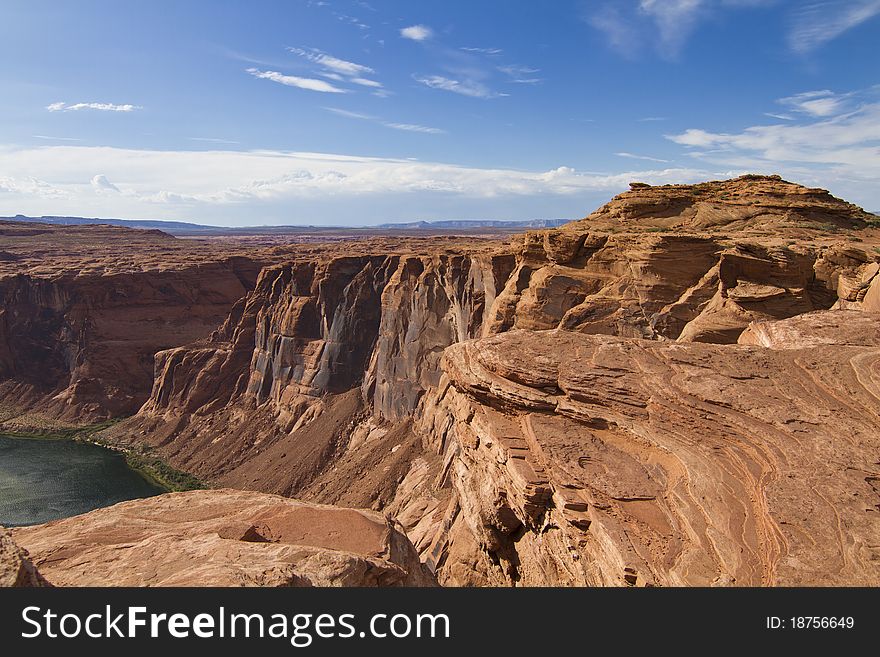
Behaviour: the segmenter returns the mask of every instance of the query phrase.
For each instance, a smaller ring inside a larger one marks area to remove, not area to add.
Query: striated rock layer
[[[794,343],[783,349],[656,342],[562,332],[513,332],[451,347],[444,355],[444,382],[425,405],[420,424],[452,462],[450,474],[461,507],[445,549],[455,556],[455,524],[460,522],[496,564],[488,573],[508,582],[602,585],[859,585],[880,583],[880,469],[876,460],[880,442],[880,341],[875,330],[859,347],[849,336],[849,317],[832,311],[822,318],[825,325],[835,324],[843,339],[805,348]],[[467,554],[443,569],[454,583],[470,562]]]
[[[154,355],[159,349],[200,339],[210,334],[229,312],[233,304],[251,289],[265,259],[232,253],[173,238],[158,231],[142,231],[104,226],[61,227],[0,222],[0,234],[7,257],[0,267],[0,422],[8,427],[82,423],[133,414],[147,400],[152,382]]]
[[[254,287],[261,269],[274,263],[310,263],[354,253],[415,251],[428,240],[393,236],[379,240],[368,236],[352,242],[319,244],[295,242],[314,239],[309,236],[269,236],[253,245],[246,238],[178,239],[161,232],[98,225],[64,226],[0,222],[0,429],[30,429],[66,425],[79,425],[133,414],[148,400],[154,377],[154,357],[157,352],[208,339]],[[432,238],[433,248],[458,247],[463,241],[452,237]],[[469,242],[482,243],[482,238],[472,238]]]
[[[396,523],[383,515],[364,511],[311,504],[264,494],[222,489],[169,494],[120,504],[75,517],[14,531],[14,539],[26,548],[48,582],[57,586],[432,586],[434,579]]]

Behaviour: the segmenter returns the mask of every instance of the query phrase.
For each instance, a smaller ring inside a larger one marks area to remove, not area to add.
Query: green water
[[[9,526],[37,524],[86,512],[127,500],[152,496],[165,491],[130,468],[121,454],[95,445],[64,440],[28,439],[0,435],[0,525]]]

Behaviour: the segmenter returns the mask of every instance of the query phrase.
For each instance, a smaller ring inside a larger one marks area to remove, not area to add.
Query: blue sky
[[[440,2],[332,0],[148,2],[4,0],[0,13],[0,215],[20,213],[188,220],[223,225],[280,224],[357,225],[396,221],[466,218],[515,219],[581,217],[635,180],[654,183],[699,181],[757,170],[824,187],[872,210],[880,210],[880,0],[555,0],[551,2],[451,0]]]

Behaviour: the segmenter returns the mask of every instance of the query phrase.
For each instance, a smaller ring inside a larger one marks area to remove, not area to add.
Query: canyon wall
[[[210,334],[228,313],[231,306],[251,288],[260,266],[252,261],[235,259],[177,271],[146,274],[124,274],[96,277],[64,277],[46,281],[24,275],[0,281],[0,377],[22,397],[44,414],[60,420],[95,420],[134,414],[147,399],[153,380],[153,356],[158,350],[171,345],[189,342]],[[10,390],[3,396],[13,396]]]

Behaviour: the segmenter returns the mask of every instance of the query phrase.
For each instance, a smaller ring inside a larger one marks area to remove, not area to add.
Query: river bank
[[[3,429],[0,434],[13,438],[37,440],[65,440],[95,445],[121,454],[130,468],[150,483],[168,492],[176,492],[209,488],[205,483],[192,475],[174,468],[152,453],[152,448],[124,446],[102,439],[99,434],[120,420],[110,420],[95,424],[79,427],[54,427],[50,429],[33,428],[12,431]]]

